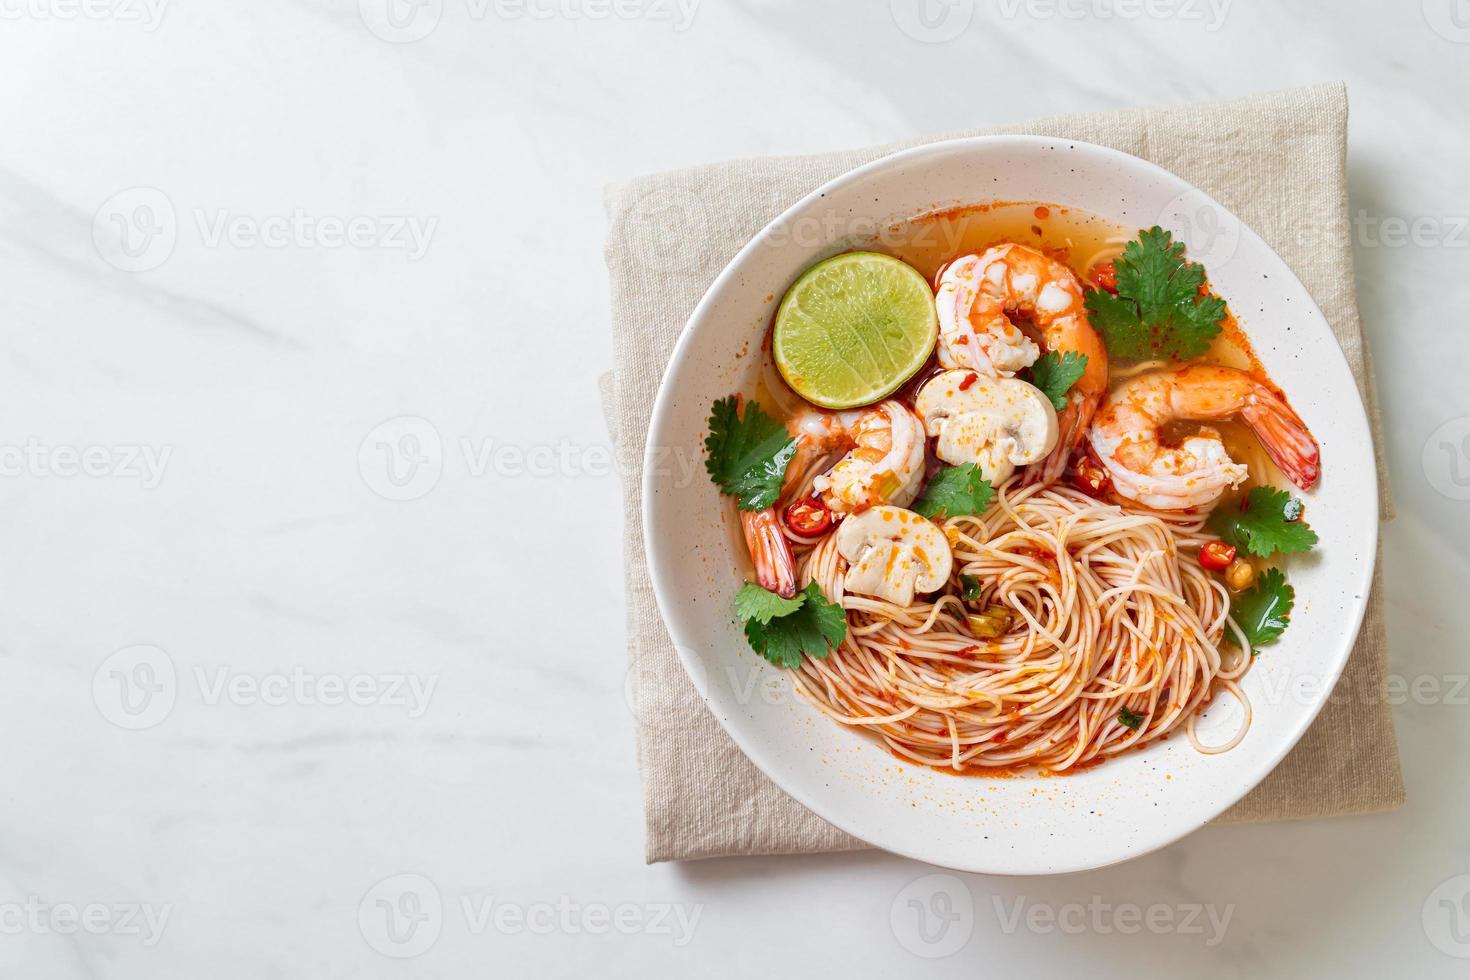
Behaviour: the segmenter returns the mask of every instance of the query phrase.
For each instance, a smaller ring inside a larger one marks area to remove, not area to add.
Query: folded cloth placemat
[[[624,547],[631,692],[637,711],[646,825],[646,857],[649,862],[730,855],[832,851],[864,847],[786,796],[746,759],[695,694],[658,615],[646,567],[641,518],[641,462],[656,390],[676,339],[708,285],[741,247],[774,217],[814,188],[854,167],[923,141],[813,156],[736,161],[641,178],[608,190],[609,235],[606,252],[612,290],[615,370],[602,386],[611,432],[624,462]],[[1333,84],[1221,103],[1061,116],[1004,128],[949,134],[943,138],[994,133],[1047,135],[1105,145],[1155,162],[1215,197],[1264,237],[1298,275],[1327,317],[1360,386],[1379,447],[1376,393],[1355,300],[1349,236],[1304,235],[1305,230],[1340,227],[1348,212],[1345,165],[1347,104],[1344,87]],[[1224,824],[1380,811],[1402,804],[1403,790],[1392,720],[1383,691],[1386,653],[1380,568],[1375,574],[1366,619],[1338,690],[1300,743],[1262,784],[1219,819]],[[1392,504],[1379,452],[1383,518],[1391,516]]]

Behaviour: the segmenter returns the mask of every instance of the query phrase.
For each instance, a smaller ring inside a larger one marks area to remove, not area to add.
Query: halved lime
[[[923,366],[935,347],[938,330],[933,291],[921,273],[897,258],[872,252],[852,252],[830,258],[808,269],[788,290],[776,314],[772,350],[778,368],[791,388],[808,401],[825,408],[844,409],[871,404],[890,395]]]

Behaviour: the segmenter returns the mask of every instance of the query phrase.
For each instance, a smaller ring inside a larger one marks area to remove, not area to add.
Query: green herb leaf
[[[1288,626],[1294,602],[1294,590],[1279,569],[1271,568],[1264,571],[1253,588],[1238,596],[1233,597],[1231,603],[1231,617],[1254,649],[1274,641]]]
[[[1104,291],[1088,291],[1085,300],[1092,324],[1101,333],[1110,356],[1123,360],[1147,360],[1157,358],[1189,359],[1205,353],[1226,315],[1226,303],[1216,296],[1199,294],[1205,278],[1202,266],[1184,260],[1184,244],[1173,242],[1171,234],[1156,226],[1140,234],[1114,262],[1117,273],[1117,295]]]
[[[732,396],[714,403],[709,422],[710,435],[705,440],[707,472],[725,495],[737,496],[737,506],[743,510],[762,510],[773,505],[779,497],[787,467],[796,449],[796,440],[790,437],[783,424],[766,414],[756,402],[748,402],[742,419],[739,413],[739,400]]]
[[[1088,361],[1087,355],[1074,351],[1067,351],[1063,353],[1049,352],[1038,359],[1031,367],[1031,383],[1048,397],[1057,411],[1063,411],[1067,406],[1067,392],[1085,372]]]
[[[981,579],[977,576],[962,573],[959,577],[962,587],[962,600],[967,601],[977,601],[981,596],[982,592]]]
[[[911,508],[925,518],[936,519],[955,516],[984,514],[994,494],[993,488],[981,475],[981,470],[977,464],[966,464],[959,466],[947,466],[938,471],[929,482],[922,495]]]
[[[1144,715],[1133,711],[1125,706],[1120,709],[1117,720],[1122,725],[1132,730],[1137,730],[1142,724],[1145,719]]]
[[[794,669],[800,666],[803,655],[823,659],[845,639],[847,625],[844,611],[840,606],[827,600],[816,582],[812,582],[792,601],[800,604],[787,614],[773,617],[764,623],[758,618],[749,618],[745,625],[745,634],[752,648],[773,664],[784,669]]]
[[[1261,557],[1269,557],[1276,553],[1296,553],[1310,551],[1318,543],[1318,536],[1301,517],[1303,510],[1301,502],[1285,491],[1272,487],[1259,486],[1252,489],[1246,498],[1244,508],[1228,506],[1217,509],[1211,517],[1211,527],[1223,540],[1239,549]]]
[[[788,599],[755,583],[746,583],[735,597],[734,603],[736,614],[743,620],[756,620],[763,625],[775,618],[783,617],[795,611],[804,603],[801,595]]]

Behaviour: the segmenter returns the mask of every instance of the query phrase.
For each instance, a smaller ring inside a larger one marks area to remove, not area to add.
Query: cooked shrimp
[[[841,451],[845,455],[826,472],[810,482],[825,504],[839,517],[884,503],[904,507],[914,500],[923,484],[926,438],[922,421],[900,401],[889,400],[869,408],[844,412],[809,411],[788,422],[788,429],[798,440],[797,452],[788,467],[780,501],[765,511],[741,511],[743,532],[761,585],[788,598],[796,593],[795,559],[776,511],[805,484],[810,473]]]
[[[1320,449],[1301,419],[1279,396],[1245,372],[1227,367],[1198,365],[1143,374],[1115,388],[1098,411],[1090,430],[1091,447],[1108,471],[1119,495],[1152,508],[1171,511],[1206,506],[1247,477],[1247,468],[1230,459],[1217,432],[1205,429],[1174,447],[1163,444],[1160,430],[1171,421],[1221,421],[1240,416],[1259,440],[1270,457],[1292,482],[1303,489],[1312,488],[1320,473]]]
[[[969,368],[990,376],[1009,377],[1035,362],[1042,348],[1049,352],[1075,352],[1087,355],[1086,371],[1069,392],[1067,408],[1058,415],[1060,438],[1047,458],[1027,468],[1027,482],[1052,482],[1059,476],[1071,453],[1082,440],[1092,416],[1106,390],[1108,373],[1106,348],[1088,320],[1082,284],[1066,266],[1029,247],[1016,244],[994,246],[981,255],[962,256],[945,268],[939,278],[936,300],[940,329],[938,357],[946,368]],[[1042,340],[1041,349],[1011,321],[1012,313],[1031,321]]]
[[[792,598],[796,593],[796,571],[794,558],[774,507],[759,511],[740,511],[744,536],[761,586],[786,598]]]
[[[808,413],[795,421],[801,441],[796,459],[826,456],[843,448],[849,451],[825,474],[812,481],[815,489],[834,514],[850,514],[881,503],[905,507],[917,497],[924,478],[926,437],[922,420],[900,401],[889,400],[855,413]]]
[[[940,273],[936,293],[936,304],[940,333],[937,353],[941,365],[948,369],[968,368],[992,377],[1009,377],[1034,363],[1040,353],[1038,346],[1010,321],[1006,314],[1007,301],[1011,292],[1004,252],[1013,246],[998,246],[981,255],[965,255],[948,264]]]

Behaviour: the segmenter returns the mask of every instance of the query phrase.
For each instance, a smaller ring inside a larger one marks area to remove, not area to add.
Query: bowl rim
[[[870,175],[917,159],[985,147],[1084,148],[1186,187],[1203,202],[1232,217],[1240,226],[1241,234],[1276,259],[1334,337],[1330,352],[1321,352],[1324,358],[1336,357],[1338,365],[1352,377],[1351,367],[1326,315],[1287,262],[1244,220],[1187,180],[1153,162],[1119,150],[1083,140],[1024,134],[994,134],[934,141],[881,156],[822,183],[770,220],[731,258],[704,293],[682,328],[660,378],[644,448],[641,487],[642,539],[656,605],[686,675],[698,690],[697,669],[689,661],[695,646],[674,635],[672,611],[679,586],[675,575],[659,566],[653,533],[658,447],[668,441],[663,437],[670,420],[671,379],[696,339],[697,327],[708,315],[750,255],[767,246],[767,238],[821,198]],[[1373,577],[1378,562],[1380,485],[1376,466],[1371,466],[1366,480],[1371,486],[1375,517],[1367,531],[1366,553],[1373,559],[1359,563],[1349,628],[1323,679],[1322,694],[1295,726],[1271,751],[1238,792],[1222,795],[1197,822],[1096,861],[1074,861],[1040,871],[1001,870],[960,860],[939,858],[913,848],[875,841],[853,827],[843,814],[814,801],[808,793],[777,775],[778,764],[706,703],[724,731],[753,765],[784,793],[829,824],[872,847],[938,867],[965,872],[1016,876],[1069,874],[1108,867],[1150,854],[1189,836],[1243,799],[1270,775],[1316,721],[1335,688],[1356,645],[1367,610]],[[1356,377],[1351,420],[1374,455],[1372,432]]]

